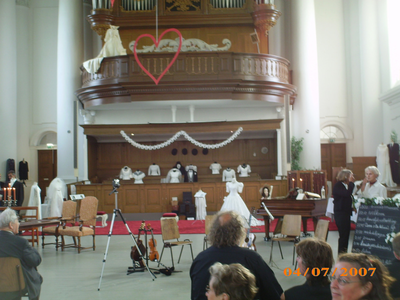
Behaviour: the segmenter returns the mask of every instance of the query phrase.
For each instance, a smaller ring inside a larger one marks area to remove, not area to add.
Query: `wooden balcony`
[[[138,65],[133,55],[110,57],[104,58],[98,73],[90,74],[82,66],[82,88],[76,91],[76,95],[85,108],[112,103],[126,103],[134,101],[169,100],[211,100],[215,99],[254,100],[265,101],[278,104],[283,103],[283,95],[290,95],[292,105],[296,96],[296,87],[290,83],[289,61],[278,56],[263,54],[224,52],[181,52],[175,62],[157,85],[153,81]],[[153,53],[137,55],[141,62],[154,77],[158,77],[173,58],[175,53]]]

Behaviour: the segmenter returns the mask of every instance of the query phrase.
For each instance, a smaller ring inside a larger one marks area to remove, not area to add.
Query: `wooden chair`
[[[188,238],[183,241],[179,241],[180,235],[179,230],[176,219],[172,218],[162,218],[160,222],[161,222],[161,227],[163,243],[163,247],[160,258],[159,263],[161,261],[163,254],[165,248],[170,248],[172,264],[172,267],[174,267],[174,261],[173,256],[172,247],[177,246],[181,246],[180,257],[179,255],[178,264],[180,261],[184,245],[189,245],[191,252],[192,260],[194,260],[193,252],[192,247],[192,242]],[[176,240],[177,241],[171,241]]]
[[[0,257],[0,299],[5,300],[12,299],[14,300],[22,297],[23,296],[28,296],[26,292],[24,279],[20,259],[13,257]]]
[[[272,237],[271,240],[271,247],[270,262],[269,260],[270,264],[272,260],[273,246],[274,242],[277,241],[280,249],[282,259],[284,259],[280,245],[280,242],[283,241],[293,242],[294,243],[293,252],[293,263],[294,265],[295,253],[295,245],[300,241],[301,229],[301,215],[284,215],[282,224],[282,228],[281,233],[284,237]]]
[[[327,241],[327,237],[329,230],[329,223],[331,223],[327,220],[321,219],[319,219],[316,226],[314,233],[314,237],[324,241]]]
[[[71,247],[78,248],[78,254],[83,249],[93,248],[95,251],[95,236],[96,220],[98,203],[98,199],[92,196],[88,196],[81,200],[79,226],[67,227],[65,221],[61,229],[59,227],[59,233],[62,238],[62,243],[61,247],[63,252],[65,248]],[[93,237],[93,247],[81,247],[81,237],[90,235]],[[70,236],[74,238],[74,244],[68,245],[65,244],[64,236]],[[79,240],[77,245],[75,241],[76,237]]]
[[[211,224],[213,219],[214,219],[215,215],[206,215],[205,224],[205,235],[203,243],[203,249],[204,251],[207,247],[208,249],[208,236]]]
[[[69,200],[63,203],[62,213],[62,217],[60,219],[60,224],[59,224],[55,226],[44,227],[42,230],[42,247],[43,249],[45,245],[55,244],[56,250],[57,251],[58,251],[58,247],[61,247],[61,243],[58,242],[58,237],[60,236],[59,231],[59,230],[61,226],[64,222],[68,222],[72,225],[73,225],[76,219],[76,210],[77,204],[75,201]],[[55,243],[45,243],[45,236],[47,235],[51,235],[55,236]],[[47,219],[51,219],[53,218],[49,218]]]

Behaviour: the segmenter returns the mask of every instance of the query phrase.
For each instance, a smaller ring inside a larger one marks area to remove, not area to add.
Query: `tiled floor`
[[[40,300],[85,299],[160,299],[167,298],[176,300],[185,299],[190,299],[190,283],[189,271],[191,263],[189,248],[184,250],[180,264],[176,264],[180,249],[174,247],[175,268],[183,272],[174,273],[170,276],[159,274],[154,282],[148,272],[126,275],[127,268],[133,264],[130,258],[130,250],[133,243],[132,238],[128,235],[121,236],[113,235],[110,240],[108,255],[105,265],[100,291],[98,291],[100,275],[103,267],[103,260],[108,238],[107,236],[96,236],[96,251],[84,250],[79,255],[76,249],[67,249],[63,252],[55,250],[53,245],[46,246],[43,250],[40,244],[38,249],[44,259],[38,269],[44,279]],[[284,268],[292,267],[292,254],[293,244],[282,243],[282,248],[285,260],[281,259],[278,247],[274,247],[273,259],[279,268],[272,268],[278,280],[284,290],[304,282],[304,278],[294,276],[286,277],[283,273]],[[258,233],[256,241],[257,250],[268,263],[271,243],[263,240],[264,233]],[[182,235],[182,239],[188,238],[193,241],[193,249],[195,257],[202,250],[204,234]],[[336,258],[338,232],[329,232],[328,241],[332,247]],[[168,248],[161,262],[171,267],[171,260]],[[161,254],[161,235],[155,235],[158,245],[157,249]],[[84,237],[82,243],[86,246],[90,245],[92,237]],[[156,263],[150,262],[150,267],[157,267]],[[134,228],[130,229],[135,232]]]

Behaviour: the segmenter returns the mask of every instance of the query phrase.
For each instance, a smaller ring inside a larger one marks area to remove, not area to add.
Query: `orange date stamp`
[[[315,277],[324,276],[329,276],[329,269],[331,268],[306,268],[305,273],[301,275],[300,268],[296,268],[298,269],[292,271],[292,269],[290,268],[284,268],[283,272],[285,276],[290,276],[294,275],[299,276],[305,276],[308,274],[310,274]],[[353,268],[348,269],[346,268],[339,268],[343,272],[338,276],[356,276],[358,275],[362,277],[370,275],[371,277],[374,275],[376,268],[370,268],[359,268],[361,269]],[[334,268],[332,273],[331,276],[334,276],[338,269]]]

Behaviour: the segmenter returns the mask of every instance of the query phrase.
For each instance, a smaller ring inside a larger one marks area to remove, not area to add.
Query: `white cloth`
[[[127,166],[126,166],[122,168],[120,172],[120,176],[119,174],[120,179],[125,180],[130,180],[132,177],[132,173],[133,173],[131,168]]]
[[[28,206],[34,206],[38,207],[38,219],[42,219],[41,204],[41,190],[38,185],[35,181],[31,188],[30,196],[28,204]],[[32,210],[27,210],[26,213],[27,216],[34,216],[35,214],[36,213]]]
[[[220,174],[220,170],[222,169],[221,165],[218,163],[212,163],[209,168],[212,170],[212,174]]]
[[[118,30],[119,26],[110,25],[110,27],[107,31],[104,41],[105,43],[102,49],[97,57],[84,62],[83,65],[87,72],[92,74],[96,73],[99,68],[104,57],[124,55],[127,55],[126,51],[127,50],[123,48],[121,39]]]
[[[232,181],[232,179],[236,178],[236,175],[234,170],[229,168],[223,171],[222,181],[224,182],[228,182]]]
[[[239,172],[239,177],[246,177],[250,176],[249,174],[251,171],[251,169],[249,165],[246,165],[244,168],[243,165],[239,165],[237,169],[238,174]]]
[[[196,220],[205,220],[207,214],[206,209],[207,205],[206,204],[206,193],[201,190],[200,190],[193,196],[195,197],[196,215]]]
[[[378,178],[379,181],[389,187],[394,187],[398,185],[393,181],[392,176],[391,170],[389,162],[389,152],[388,148],[386,144],[379,144],[377,148],[377,154],[376,152],[377,158],[376,160],[377,164],[377,168],[379,169],[380,175]]]
[[[168,172],[166,180],[167,183],[180,183],[182,180],[182,176],[181,172],[177,168],[173,168]]]
[[[148,169],[148,175],[151,176],[159,176],[161,175],[160,168],[158,165],[154,164],[152,165],[150,165]]]
[[[386,199],[387,197],[387,192],[386,188],[379,182],[377,181],[371,186],[369,182],[367,183],[363,192],[362,193],[361,188],[357,193],[357,195],[360,197],[367,198],[382,197]]]
[[[65,183],[62,179],[57,177],[58,178],[53,179],[49,186],[47,191],[48,205],[48,217],[61,217],[62,215],[63,199],[68,197],[67,196],[67,187]]]
[[[244,224],[248,224],[250,217],[250,212],[247,207],[245,203],[239,194],[243,191],[244,184],[240,182],[237,182],[235,178],[232,182],[226,182],[226,191],[229,193],[227,197],[225,197],[224,202],[220,210],[221,211],[227,211],[231,210],[236,212],[244,218]],[[256,219],[253,216],[251,219],[251,226],[259,226],[265,223]]]
[[[145,177],[145,173],[139,170],[132,173],[132,178],[134,178],[135,179],[134,184],[143,184],[143,178]]]

